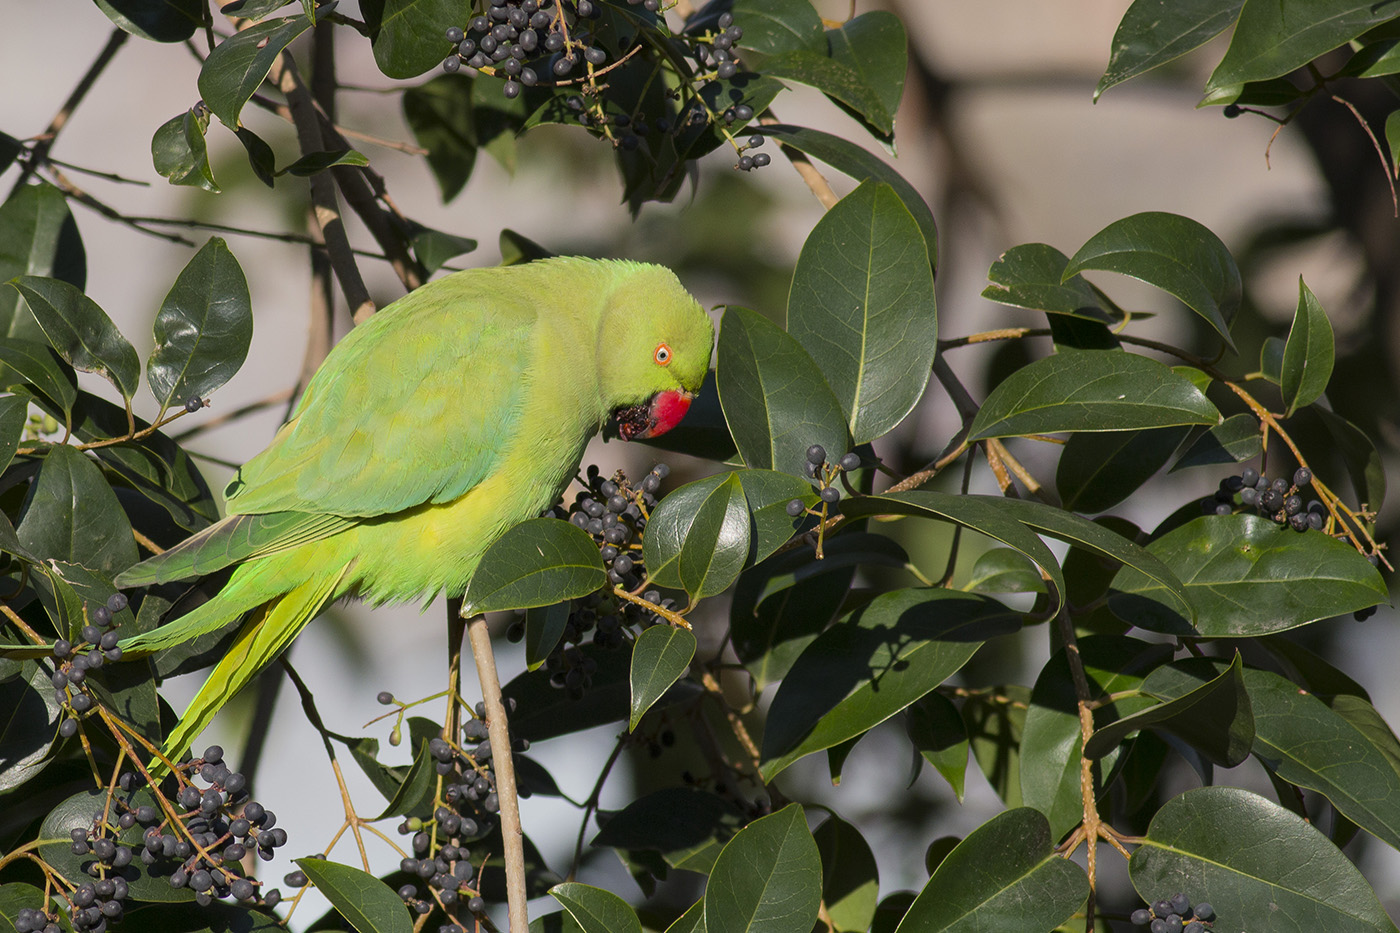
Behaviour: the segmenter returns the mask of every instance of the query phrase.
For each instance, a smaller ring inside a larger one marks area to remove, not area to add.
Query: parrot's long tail
[[[313,618],[336,596],[350,565],[318,574],[290,591],[269,597],[267,591],[257,586],[239,586],[234,578],[216,598],[169,625],[124,642],[122,647],[145,652],[161,650],[222,626],[250,609],[255,610],[244,624],[232,646],[212,670],[164,744],[162,755],[175,763],[220,709],[241,689],[277,657]],[[154,762],[152,766],[163,772],[164,766]]]

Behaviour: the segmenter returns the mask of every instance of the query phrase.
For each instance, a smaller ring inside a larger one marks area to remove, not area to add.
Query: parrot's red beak
[[[627,441],[656,437],[669,431],[681,421],[687,412],[694,397],[693,393],[677,390],[666,390],[656,394],[647,403],[616,409],[613,414],[618,436]]]

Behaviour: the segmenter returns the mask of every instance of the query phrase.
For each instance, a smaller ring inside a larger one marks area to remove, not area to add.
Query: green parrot
[[[713,341],[712,321],[667,268],[636,262],[560,257],[514,266],[462,271],[428,283],[380,311],[341,340],[314,375],[291,417],[266,449],[244,464],[226,488],[228,517],[116,577],[121,588],[178,581],[237,565],[219,594],[171,623],[120,643],[128,658],[171,647],[248,615],[228,653],[219,661],[165,743],[165,754],[175,761],[229,699],[277,656],[324,607],[341,597],[356,596],[374,605],[461,595],[485,549],[513,524],[537,516],[554,502],[577,472],[587,441],[611,420],[622,439],[655,437],[678,424],[706,375]]]

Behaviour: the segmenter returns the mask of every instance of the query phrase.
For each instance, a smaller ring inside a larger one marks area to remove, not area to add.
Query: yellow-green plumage
[[[312,379],[299,405],[268,448],[244,465],[227,488],[228,518],[117,577],[121,587],[175,581],[237,564],[229,581],[215,598],[172,623],[121,643],[129,657],[178,644],[251,612],[233,649],[220,661],[166,743],[167,755],[180,755],[224,703],[277,655],[328,602],[353,594],[376,604],[461,594],[485,548],[507,528],[548,508],[575,474],[586,443],[617,409],[647,405],[660,414],[641,435],[669,428],[704,378],[714,334],[708,317],[668,270],[654,265],[563,257],[517,266],[460,272],[430,283],[380,311],[341,341]]]

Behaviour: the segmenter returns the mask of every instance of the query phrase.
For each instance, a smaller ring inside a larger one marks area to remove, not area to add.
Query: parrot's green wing
[[[502,442],[515,430],[527,375],[543,358],[537,345],[536,307],[550,308],[569,296],[507,292],[478,270],[429,283],[399,300],[351,332],[312,379],[295,414],[270,447],[247,463],[227,489],[230,513],[307,512],[362,518],[401,511],[428,502],[448,502],[461,496],[494,470]]]
[[[263,556],[326,537],[352,526],[353,520],[329,514],[312,514],[300,512],[277,512],[265,514],[232,515],[206,528],[164,552],[135,565],[117,576],[114,583],[120,588],[158,584],[206,575],[250,558]]]

